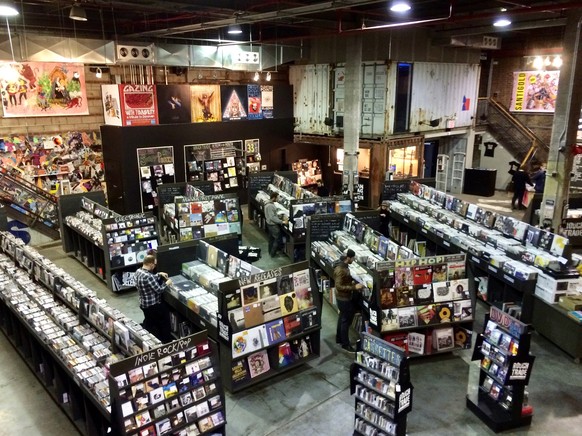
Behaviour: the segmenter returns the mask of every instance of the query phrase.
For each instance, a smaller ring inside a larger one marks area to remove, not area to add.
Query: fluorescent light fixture
[[[258,82],[260,78],[260,76],[259,72],[255,72],[253,79],[254,81]]]
[[[266,81],[271,81],[271,72],[267,72],[266,77]]]
[[[0,16],[8,17],[12,16],[16,16],[19,15],[19,12],[14,5],[10,2],[0,2]]]
[[[102,77],[102,72],[101,68],[98,67],[95,74],[96,78],[101,79]]]
[[[409,11],[411,7],[409,2],[404,0],[396,0],[392,2],[390,6],[390,10],[393,12],[402,13]]]
[[[496,27],[505,27],[510,25],[511,23],[511,21],[506,17],[501,17],[499,18],[492,24]]]
[[[74,4],[71,8],[69,15],[69,18],[76,21],[87,21],[87,16],[85,11],[82,7],[77,5],[78,4]]]
[[[228,27],[227,33],[233,35],[242,33],[242,29],[240,25],[236,24],[233,24]]]

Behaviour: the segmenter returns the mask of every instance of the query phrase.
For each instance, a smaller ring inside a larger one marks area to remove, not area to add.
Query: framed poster
[[[89,115],[85,80],[84,67],[81,63],[47,62],[34,62],[16,63],[0,62],[0,84],[3,100],[4,117],[61,116]]]
[[[142,211],[156,211],[158,204],[157,187],[165,183],[175,183],[175,173],[173,147],[169,146],[158,146],[160,147],[142,148],[137,148],[137,159],[139,168]]]
[[[221,121],[221,90],[220,85],[191,85],[191,108],[192,114],[191,116],[192,122],[212,122]]]

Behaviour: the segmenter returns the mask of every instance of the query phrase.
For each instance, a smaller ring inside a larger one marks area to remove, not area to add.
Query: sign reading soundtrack
[[[36,62],[16,63],[1,62],[3,108],[5,117],[58,116],[89,115],[83,63],[54,63]]]
[[[102,99],[104,112],[105,124],[111,125],[126,126],[154,125],[158,124],[158,115],[156,93],[156,86],[152,84],[143,85],[125,84],[119,85],[102,85]]]
[[[156,190],[157,186],[166,183],[175,183],[175,175],[173,147],[169,146],[165,147],[161,147],[141,148],[137,149],[137,158],[140,174],[141,197],[142,211],[152,210],[158,206],[158,199]]]
[[[559,79],[559,71],[524,71],[520,72],[514,72],[512,99],[509,111],[522,112],[554,112],[558,89]]]
[[[214,183],[214,192],[219,193],[225,190],[238,187],[239,183],[238,176],[242,167],[244,166],[244,160],[242,156],[242,141],[229,141],[213,143],[192,145],[188,145],[184,147],[185,160],[186,164],[186,182],[206,180]]]

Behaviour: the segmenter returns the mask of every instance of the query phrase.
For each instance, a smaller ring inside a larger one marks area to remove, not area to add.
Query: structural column
[[[559,87],[556,102],[547,169],[547,174],[542,204],[540,210],[540,222],[545,225],[551,225],[556,232],[567,212],[571,174],[573,163],[573,151],[581,112],[582,94],[582,59],[581,44],[582,8],[568,11],[567,22],[563,42],[563,64],[560,71]]]
[[[346,39],[345,90],[344,103],[345,107],[344,118],[344,161],[342,183],[344,188],[353,196],[355,187],[358,183],[358,159],[359,137],[361,121],[362,75],[362,39],[361,35],[350,37]]]

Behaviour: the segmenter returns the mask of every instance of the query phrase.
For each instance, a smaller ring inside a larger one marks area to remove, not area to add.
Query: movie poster
[[[519,112],[537,112],[550,113],[554,112],[558,89],[559,77],[559,71],[530,71],[526,72],[514,72],[512,99],[510,107],[510,111]]]
[[[246,85],[239,85],[237,86],[223,86],[221,89],[222,115],[223,121],[247,119],[247,115],[248,99],[247,94],[248,90]]]
[[[214,122],[221,121],[221,94],[219,85],[191,85],[191,102],[192,122]]]
[[[2,95],[2,104],[5,117],[59,116],[89,115],[85,82],[84,65],[77,63],[37,62],[9,63],[0,61],[0,84]]]
[[[156,85],[158,108],[158,116],[160,124],[191,123],[191,94],[189,85]]]

